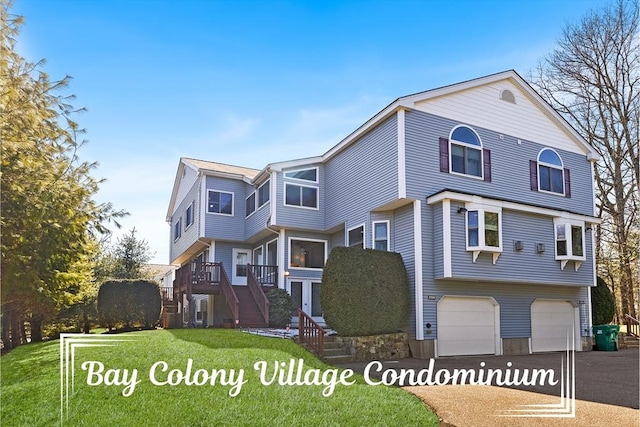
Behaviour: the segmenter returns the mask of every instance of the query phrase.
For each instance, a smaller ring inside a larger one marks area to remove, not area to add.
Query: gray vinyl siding
[[[196,242],[199,237],[199,231],[201,211],[200,206],[200,182],[198,179],[189,190],[186,196],[180,202],[171,219],[170,238],[170,258],[173,260],[189,248],[192,244]],[[194,201],[193,216],[193,223],[185,230],[186,220],[186,211],[188,207]],[[182,221],[182,232],[181,236],[178,240],[174,240],[174,228],[175,224],[180,218]]]
[[[402,257],[407,271],[410,299],[411,303],[409,309],[409,326],[411,334],[415,334],[415,320],[416,316],[415,309],[415,262],[414,239],[413,205],[409,204],[394,211],[394,226],[391,230],[391,240],[394,251],[400,253]]]
[[[207,176],[206,179],[206,192],[204,196],[205,204],[202,211],[205,216],[205,230],[204,237],[215,239],[243,241],[245,238],[245,209],[246,185],[243,181],[223,178]],[[234,193],[233,203],[234,202],[233,216],[207,213],[208,190],[216,190]]]
[[[449,281],[431,282],[428,288],[428,293],[435,296],[436,300],[425,300],[425,313],[424,322],[432,324],[432,334],[424,336],[428,339],[437,338],[437,317],[436,312],[437,302],[445,295],[458,296],[492,296],[500,306],[500,334],[502,338],[523,338],[531,336],[531,323],[530,308],[535,299],[557,299],[571,301],[576,305],[586,300],[586,288],[553,286],[532,286],[515,282],[511,283],[495,283],[488,286],[484,283]]]
[[[271,214],[271,199],[269,201],[255,210],[245,221],[245,239],[250,240],[254,236],[260,232],[263,231]],[[243,201],[244,210],[246,207],[246,198],[250,196],[255,190],[256,200],[256,205],[258,200],[258,189],[248,184],[245,184],[245,197]]]
[[[439,153],[439,137],[448,137],[452,128],[463,123],[419,111],[411,110],[406,113],[406,151],[407,197],[424,198],[445,189],[455,190],[536,205],[588,215],[593,215],[593,191],[591,183],[591,164],[583,155],[556,149],[566,168],[570,169],[572,198],[538,192],[530,190],[529,161],[536,160],[541,149],[554,146],[554,141],[533,141],[521,140],[519,144],[517,138],[505,134],[501,140],[499,131],[470,126],[481,138],[484,147],[491,151],[492,182],[487,182],[469,177],[440,172]]]
[[[491,253],[481,253],[475,263],[472,262],[472,254],[466,250],[465,229],[465,213],[457,213],[458,206],[454,201],[451,205],[451,248],[452,274],[454,278],[477,279],[485,281],[525,281],[537,284],[550,284],[588,286],[593,285],[593,268],[590,232],[585,233],[586,240],[584,246],[586,257],[579,270],[575,271],[573,261],[569,261],[563,271],[560,267],[560,261],[555,261],[554,218],[507,210],[502,210],[503,251],[494,266]],[[524,242],[524,249],[520,251],[514,250],[514,243],[517,239]],[[536,243],[544,243],[546,252],[540,254],[536,253]]]
[[[336,247],[341,247],[345,246],[345,230],[343,229],[331,234],[331,235],[329,239],[330,250]]]
[[[323,231],[325,228],[325,202],[326,188],[325,177],[326,175],[324,165],[318,164],[311,164],[309,165],[292,168],[277,173],[277,180],[275,200],[277,204],[276,207],[276,222],[278,226],[285,228],[292,228]],[[318,188],[318,209],[290,206],[285,205],[285,183],[303,186]],[[291,170],[297,170],[311,168],[318,167],[318,183],[308,182],[290,179],[284,177],[284,172]]]
[[[426,276],[431,278],[436,277],[442,277],[444,274],[444,266],[443,229],[442,204],[438,204],[431,207],[430,215],[431,219],[431,223],[423,222],[423,235],[425,232],[425,226],[427,227],[432,223],[431,235],[432,233],[431,243],[432,243],[428,253],[432,256],[426,259],[431,259],[433,267],[433,276]]]
[[[326,228],[330,229],[346,222],[346,228],[368,220],[368,212],[398,198],[397,117],[394,115],[363,136],[356,142],[329,160],[325,167],[326,173],[325,192],[330,195],[326,200]]]

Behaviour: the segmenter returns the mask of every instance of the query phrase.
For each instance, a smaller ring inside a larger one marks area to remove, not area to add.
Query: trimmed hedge
[[[266,295],[269,301],[269,325],[273,327],[283,327],[290,323],[292,317],[297,313],[297,309],[290,296],[284,289],[276,288],[267,292]]]
[[[614,298],[604,279],[597,277],[597,286],[591,289],[591,297],[592,317],[593,325],[601,325],[608,324],[613,320],[615,313],[615,303]]]
[[[397,253],[352,247],[337,247],[332,250],[324,268],[320,298],[324,319],[329,327],[346,336],[370,335],[393,332],[405,327],[408,321],[409,301],[409,294],[407,273],[401,255]]]
[[[116,327],[130,328],[136,326],[150,328],[158,322],[161,313],[162,303],[159,286],[155,283],[143,280],[125,280],[121,281],[108,281],[102,284],[98,293],[98,315],[101,322],[106,325],[110,330]]]

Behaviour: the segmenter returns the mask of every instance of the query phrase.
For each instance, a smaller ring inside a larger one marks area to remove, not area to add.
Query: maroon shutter
[[[567,198],[571,198],[571,189],[570,174],[570,170],[566,168],[564,170],[564,176],[565,196]]]
[[[449,173],[449,142],[447,138],[441,137],[439,139],[440,165],[440,171],[442,172]]]
[[[538,166],[536,161],[532,160],[530,160],[530,187],[532,191],[538,191]]]
[[[491,176],[491,154],[490,150],[486,149],[483,149],[483,153],[484,173],[484,181],[487,182],[491,182],[492,177]]]

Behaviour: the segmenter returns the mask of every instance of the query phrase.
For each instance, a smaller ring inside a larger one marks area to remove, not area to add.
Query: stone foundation
[[[401,359],[410,357],[408,333],[401,333],[383,334],[379,335],[367,336],[349,337],[335,336],[335,341],[340,343],[348,350],[349,354],[355,356],[355,361],[362,362],[376,360]]]

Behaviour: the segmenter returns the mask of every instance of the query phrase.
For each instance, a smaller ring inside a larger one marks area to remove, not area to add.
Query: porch
[[[195,306],[191,303],[194,295],[214,295],[214,299],[224,300],[223,309],[225,313],[224,323],[232,323],[224,326],[247,327],[265,327],[269,325],[269,304],[265,292],[278,286],[278,267],[270,265],[255,265],[249,264],[236,267],[235,273],[246,276],[246,285],[233,285],[222,262],[203,262],[199,260],[192,260],[176,270],[176,274],[173,287],[163,290],[163,320],[163,327],[195,327]],[[211,322],[210,326],[223,326]]]

